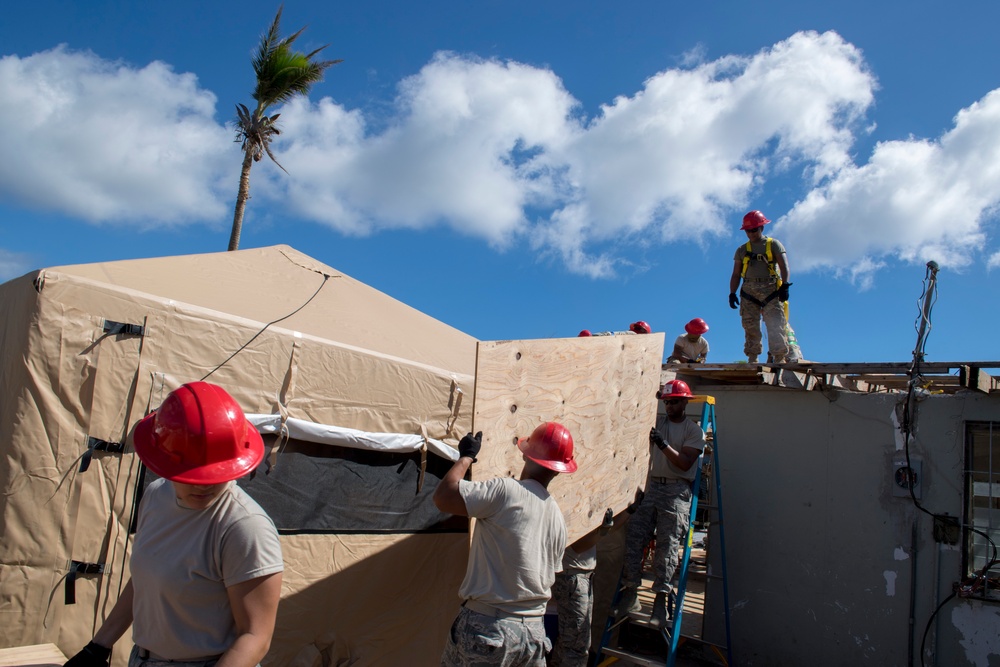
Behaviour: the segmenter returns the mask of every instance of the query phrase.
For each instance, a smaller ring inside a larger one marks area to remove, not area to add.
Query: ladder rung
[[[632,664],[642,665],[644,667],[662,667],[665,663],[663,658],[657,659],[630,653],[622,650],[607,647],[603,649],[602,653],[628,662]]]

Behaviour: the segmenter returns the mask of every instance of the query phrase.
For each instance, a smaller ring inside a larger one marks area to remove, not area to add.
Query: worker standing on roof
[[[278,533],[268,515],[233,481],[255,469],[265,455],[262,439],[234,399],[223,388],[203,381],[183,385],[168,395],[160,408],[140,421],[134,432],[134,446],[141,461],[161,478],[149,485],[142,497],[131,558],[131,576],[116,604],[89,644],[66,663],[66,667],[107,667],[112,647],[131,625],[133,644],[128,667],[169,664],[173,667],[254,667],[266,656],[274,628],[281,587],[283,563]]]
[[[697,424],[685,416],[688,400],[693,397],[687,384],[679,379],[665,384],[659,396],[664,401],[666,417],[650,430],[651,458],[645,493],[628,525],[623,570],[624,591],[618,607],[618,615],[640,611],[637,593],[641,581],[643,552],[656,531],[657,544],[655,550],[653,591],[655,595],[650,621],[652,626],[665,627],[668,618],[667,599],[672,593],[670,582],[678,563],[678,550],[687,535],[692,494],[692,483],[699,471],[696,464],[706,445],[705,434]]]
[[[785,305],[789,297],[789,270],[785,247],[777,240],[763,235],[763,226],[770,222],[760,210],[753,210],[744,215],[741,230],[745,231],[748,239],[747,243],[738,247],[734,257],[734,266],[730,282],[729,306],[734,309],[739,308],[745,333],[744,351],[750,363],[756,363],[762,351],[762,339],[760,321],[762,317],[767,330],[770,363],[785,363],[789,352],[786,336],[787,317]]]
[[[439,484],[432,499],[442,512],[476,518],[466,574],[458,592],[463,604],[451,629],[442,658],[441,665],[490,665],[544,667],[546,653],[551,646],[545,634],[543,617],[557,570],[561,570],[568,532],[557,502],[548,494],[547,485],[560,473],[574,473],[578,468],[573,456],[573,440],[568,430],[556,422],[546,422],[537,427],[528,438],[517,441],[525,462],[519,478],[496,478],[474,482],[463,479],[481,448],[482,433],[468,434],[459,442],[459,458]]]
[[[710,328],[702,318],[694,318],[684,326],[686,333],[677,337],[673,350],[667,361],[683,363],[705,363],[709,350],[709,343],[703,336]]]

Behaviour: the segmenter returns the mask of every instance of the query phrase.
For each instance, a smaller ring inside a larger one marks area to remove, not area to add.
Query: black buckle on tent
[[[114,454],[120,454],[124,452],[125,447],[124,443],[110,442],[89,436],[88,437],[87,451],[82,455],[79,471],[81,473],[86,471],[89,467],[95,451],[104,451]]]
[[[105,334],[112,335],[127,335],[144,336],[144,329],[143,325],[118,322],[108,320],[104,320],[103,329]]]
[[[99,575],[105,572],[105,563],[88,563],[72,560],[70,566],[66,579],[65,592],[65,604],[70,605],[75,604],[76,600],[75,595],[75,584],[78,575]]]

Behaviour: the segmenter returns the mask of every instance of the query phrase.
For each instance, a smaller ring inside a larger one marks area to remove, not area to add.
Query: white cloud
[[[438,54],[430,64],[401,84],[397,103],[398,115],[386,131],[376,136],[364,136],[364,122],[358,112],[348,112],[325,99],[313,107],[299,99],[287,106],[282,116],[285,139],[275,145],[289,173],[288,194],[292,204],[302,213],[349,233],[361,233],[373,228],[420,228],[443,223],[463,233],[482,237],[502,246],[529,224],[524,209],[554,197],[547,173],[535,171],[534,154],[546,152],[564,143],[575,128],[568,116],[575,103],[553,73],[524,65]]]
[[[588,119],[552,70],[443,52],[400,85],[393,114],[373,131],[364,111],[347,109],[327,97],[314,103],[299,97],[283,107],[275,153],[289,174],[263,164],[253,172],[253,215],[292,214],[356,236],[384,229],[446,226],[501,248],[522,240],[543,257],[556,257],[573,272],[600,278],[622,269],[634,247],[727,236],[744,209],[774,180],[805,193],[790,212],[766,211],[792,254],[794,271],[830,267],[865,290],[888,261],[935,261],[958,268],[974,260],[986,240],[985,228],[1000,207],[1000,89],[957,114],[954,128],[938,139],[881,142],[864,165],[850,159],[856,135],[871,130],[870,110],[877,85],[859,50],[835,33],[803,32],[750,56],[729,56],[705,63],[701,49],[687,54],[684,67],[657,72],[637,91],[615,98]],[[162,62],[136,68],[60,48],[23,58],[0,58],[0,139],[11,158],[0,162],[0,196],[90,221],[145,225],[194,221],[225,222],[234,196],[240,156],[230,130],[214,120],[216,100],[191,74],[176,74]],[[988,267],[1000,266],[1000,255],[991,256]]]
[[[940,266],[962,267],[969,264],[985,242],[984,226],[1000,202],[1000,89],[956,114],[954,127],[937,141],[912,139],[878,144],[867,164],[859,167],[845,166],[823,185],[811,192],[782,219],[782,239],[797,249],[796,261],[802,268],[829,267],[858,279],[885,265],[873,259],[894,257],[907,262],[937,261]]]
[[[0,162],[0,194],[30,206],[57,211],[93,222],[117,221],[174,222],[213,219],[223,214],[227,207],[217,188],[227,162],[239,164],[230,133],[213,121],[215,96],[199,88],[194,74],[174,74],[166,64],[155,62],[139,69],[103,60],[91,53],[73,52],[61,47],[23,58],[12,56],[0,57],[0,124],[6,158]],[[228,186],[235,190],[236,169]]]
[[[987,266],[988,270],[1000,268],[1000,251],[994,253],[988,258],[987,262]]]
[[[800,163],[818,180],[847,164],[853,125],[872,102],[875,81],[865,68],[859,51],[834,33],[799,33],[772,48],[748,58],[729,57],[687,70],[669,70],[651,77],[636,95],[617,99],[587,124],[574,115],[577,105],[553,72],[524,65],[442,54],[400,85],[397,118],[383,134],[366,137],[363,117],[325,100],[314,106],[298,100],[283,110],[284,133],[275,150],[290,172],[286,194],[298,212],[348,233],[364,233],[370,229],[444,224],[502,246],[524,233],[540,252],[557,252],[571,270],[594,276],[609,275],[622,260],[610,250],[588,251],[611,242],[644,243],[648,235],[665,242],[727,233],[724,217],[745,204],[761,182],[780,164]]]
[[[799,34],[749,58],[728,57],[687,70],[668,70],[651,77],[636,96],[617,98],[565,149],[552,158],[568,165],[568,180],[574,184],[574,215],[553,217],[557,228],[565,220],[572,220],[572,225],[552,235],[571,256],[587,241],[612,239],[622,235],[655,235],[665,242],[728,233],[726,215],[746,204],[755,188],[780,165],[795,161],[808,166],[812,177],[821,178],[845,165],[853,138],[850,128],[872,102],[875,82],[863,65],[859,51],[834,33],[808,33]]]

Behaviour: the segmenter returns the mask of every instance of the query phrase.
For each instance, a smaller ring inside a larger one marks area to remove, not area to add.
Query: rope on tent
[[[272,325],[280,322],[291,317],[300,311],[316,297],[331,277],[327,274],[323,274],[323,281],[314,293],[301,305],[291,312],[284,316],[273,321],[269,322],[244,344],[218,365],[201,378],[201,382],[205,380],[226,364],[247,347],[267,329]]]

